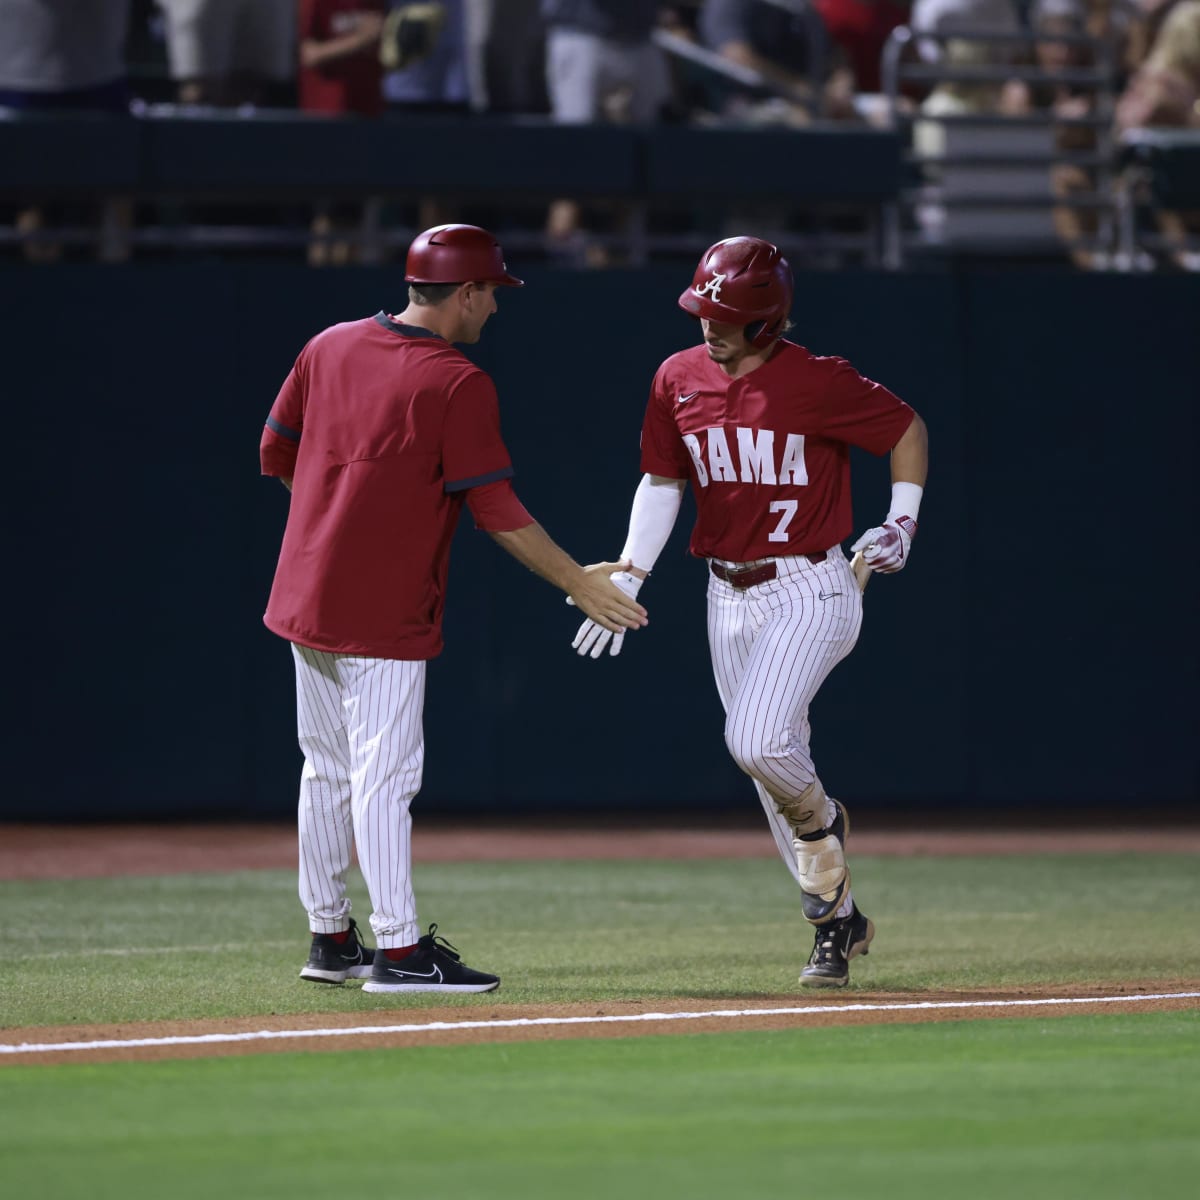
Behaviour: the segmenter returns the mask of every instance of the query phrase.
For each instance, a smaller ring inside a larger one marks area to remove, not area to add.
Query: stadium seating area
[[[43,262],[200,254],[289,256],[317,265],[386,262],[422,227],[449,219],[493,226],[515,250],[567,266],[637,265],[664,256],[690,257],[722,233],[751,231],[779,242],[801,268],[898,267],[973,259],[1050,263],[1086,270],[1200,270],[1200,0],[700,0],[660,5],[613,0],[454,0],[421,4],[382,0],[85,0],[67,20],[49,0],[0,0],[0,87],[0,256]],[[636,61],[639,75],[583,90],[582,60],[555,58],[562,33],[589,41],[614,72]],[[664,69],[652,107],[637,108],[648,61]]]

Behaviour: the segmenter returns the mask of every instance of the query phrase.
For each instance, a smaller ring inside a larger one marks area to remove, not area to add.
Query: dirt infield
[[[1200,980],[1131,981],[1119,987],[1045,986],[996,991],[897,994],[864,992],[762,994],[720,1002],[683,998],[670,1001],[504,1006],[481,996],[478,1006],[446,1008],[380,1007],[372,1014],[320,1014],[0,1030],[0,1064],[139,1060],[273,1052],[331,1050],[673,1033],[705,1033],[874,1023],[917,1022],[1006,1017],[1049,1018],[1076,1012],[1173,1010],[1200,1007]],[[48,826],[7,825],[0,836],[0,879],[15,880],[292,868],[296,860],[296,830],[282,825],[196,825]],[[763,830],[737,827],[704,829],[486,826],[476,822],[468,826],[433,826],[420,831],[415,850],[422,861],[512,861],[547,858],[771,858],[776,851]],[[1200,852],[1200,828],[1181,826],[1148,830],[928,830],[856,831],[855,852],[866,855],[953,855],[1110,852]]]
[[[68,878],[294,868],[297,859],[296,828],[278,824],[151,824],[68,826],[13,824],[0,828],[0,880]],[[563,859],[646,858],[654,859],[773,858],[777,852],[764,827],[737,825],[702,828],[676,828],[668,826],[524,825],[474,822],[470,824],[425,824],[414,826],[414,854],[422,862],[505,861],[552,858]],[[1179,824],[1142,829],[1003,829],[903,828],[853,831],[856,855],[969,855],[1031,853],[1163,852],[1200,853],[1200,826]]]

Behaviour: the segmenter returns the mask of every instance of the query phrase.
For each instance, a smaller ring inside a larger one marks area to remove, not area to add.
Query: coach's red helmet
[[[481,227],[464,224],[446,224],[426,230],[412,242],[407,255],[405,280],[410,283],[446,283],[485,282],[518,287],[523,286],[523,281],[508,273],[500,245],[493,235]]]
[[[696,269],[691,286],[679,297],[679,306],[693,316],[723,323],[746,325],[746,339],[756,348],[764,348],[782,333],[790,312],[793,296],[793,276],[789,265],[776,245],[754,237],[734,237],[717,242],[704,253]]]

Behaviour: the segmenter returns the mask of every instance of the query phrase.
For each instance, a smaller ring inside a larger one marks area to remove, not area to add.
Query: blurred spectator
[[[657,120],[669,96],[669,78],[664,55],[650,37],[659,19],[658,5],[647,0],[542,0],[541,9],[546,39],[545,62],[547,87],[553,120],[559,124],[614,123],[649,123]],[[564,198],[551,203],[546,222],[547,248],[551,255],[577,265],[604,266],[608,256],[583,230],[582,208],[575,200]]]
[[[394,111],[409,113],[441,113],[464,114],[471,109],[470,76],[468,65],[466,15],[464,0],[441,0],[431,3],[419,3],[391,0],[385,26],[382,51],[386,71],[383,86],[387,105]]]
[[[1144,61],[1119,99],[1116,109],[1116,122],[1119,133],[1132,128],[1148,126],[1200,127],[1200,0],[1182,0],[1168,12]]]
[[[0,0],[0,107],[22,110],[62,109],[127,112],[129,99],[124,54],[130,19],[130,0],[77,0],[69,8],[57,0]]]
[[[57,0],[0,0],[0,108],[29,112],[78,110],[128,114],[129,98],[124,52],[130,17],[130,0],[78,0],[68,8]],[[47,232],[49,226],[81,215],[71,208],[52,210],[30,206],[15,214],[13,224],[23,237],[22,249],[28,261],[54,261],[61,256],[61,244]],[[109,197],[101,213],[100,257],[109,261],[127,255],[126,235],[131,221],[131,206],[127,200]]]
[[[471,88],[478,107],[492,113],[544,113],[548,111],[545,76],[545,38],[540,16],[540,0],[468,0],[468,37],[471,62],[479,75],[479,82]]]
[[[179,103],[190,105],[238,106],[243,105],[284,105],[292,103],[296,53],[296,0],[156,0],[163,13],[170,75],[176,84]]]
[[[377,117],[384,109],[380,47],[386,0],[298,0],[299,69],[298,74],[298,99],[302,111],[343,116]],[[370,196],[363,204],[320,202],[310,228],[308,259],[311,266],[340,265],[352,261],[378,261],[381,200]]]
[[[946,79],[938,82],[919,104],[918,111],[925,119],[917,119],[913,125],[913,147],[922,159],[935,161],[947,154],[947,128],[942,119],[998,112],[1002,90],[1001,82]],[[940,64],[949,69],[991,66],[997,63],[997,50],[994,43],[968,38],[948,38],[940,46]],[[941,201],[927,200],[918,205],[915,215],[925,237],[932,242],[939,242],[945,237],[949,213]],[[926,177],[930,183],[945,185],[946,171],[939,165],[927,166]],[[973,137],[978,139],[978,131],[973,131]]]
[[[381,50],[385,70],[383,88],[388,112],[394,115],[425,116],[466,115],[472,111],[471,72],[468,57],[467,11],[465,0],[441,0],[415,3],[410,0],[389,0]],[[418,230],[456,221],[457,216],[440,196],[422,195],[411,218]]]
[[[380,43],[385,11],[385,0],[298,0],[298,31],[299,47],[298,96],[300,108],[310,112],[378,116],[384,109],[382,86],[383,70],[380,58]]]
[[[881,61],[884,46],[892,30],[899,26],[908,24],[911,16],[911,0],[814,0],[814,6],[821,17],[830,39],[840,50],[851,75],[854,93],[879,93],[881,89]]]
[[[1148,44],[1143,35],[1147,22],[1137,0],[1083,0],[1085,32],[1090,36],[1106,43],[1108,48],[1107,55],[1113,63],[1118,83],[1122,88],[1144,57]]]
[[[546,78],[553,117],[558,123],[577,124],[605,121],[616,123],[648,123],[657,120],[669,94],[667,69],[663,54],[650,38],[659,18],[658,5],[647,0],[542,0],[541,9],[546,36]]]
[[[1017,33],[1023,28],[1019,11],[1027,6],[1015,0],[913,0],[910,21],[913,32],[935,32],[952,29],[957,32],[989,33]],[[944,40],[918,39],[916,45],[919,56],[926,61],[935,62],[944,55]],[[993,62],[1011,61],[1020,57],[1020,44],[1014,41],[994,43]]]
[[[919,106],[919,112],[929,119],[914,123],[914,146],[923,157],[939,156],[945,152],[945,129],[938,118],[981,113],[993,113],[999,110],[1002,92],[1002,82],[944,79],[937,83]],[[994,44],[969,38],[948,38],[943,44],[941,62],[947,68],[969,68],[995,65],[997,61]]]
[[[1118,101],[1116,112],[1116,125],[1119,133],[1145,126],[1200,128],[1200,0],[1180,0],[1165,16],[1145,60]],[[1178,268],[1200,272],[1200,252],[1188,248],[1187,238],[1200,235],[1200,212],[1179,212],[1161,209],[1155,216],[1161,231],[1173,246],[1170,259]]]
[[[1053,77],[1077,69],[1093,69],[1099,66],[1098,45],[1058,39],[1063,35],[1076,38],[1088,36],[1088,0],[1036,0],[1029,16],[1032,31],[1038,36],[1033,48],[1035,64],[1048,76],[1043,82],[1012,81],[1004,86],[1003,112],[1018,116],[1040,111],[1054,118],[1054,150],[1063,156],[1095,154],[1099,148],[1096,125],[1080,123],[1100,112],[1102,93],[1100,86],[1063,82]],[[1071,262],[1083,269],[1107,268],[1112,257],[1106,251],[1078,244],[1086,239],[1094,239],[1100,229],[1098,209],[1067,204],[1057,205],[1052,212],[1056,232],[1069,247]],[[1051,187],[1055,196],[1068,201],[1094,195],[1099,188],[1095,167],[1061,160],[1051,166]]]
[[[853,74],[839,59],[835,63],[825,26],[816,10],[800,4],[793,12],[765,0],[704,0],[699,13],[699,33],[703,43],[734,64],[753,70],[781,89],[783,96],[764,101],[733,85],[719,104],[724,116],[754,123],[807,124],[815,114],[838,118],[855,117]]]

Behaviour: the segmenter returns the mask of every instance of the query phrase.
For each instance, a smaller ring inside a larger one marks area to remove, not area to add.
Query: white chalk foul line
[[[236,1043],[309,1038],[350,1037],[448,1031],[682,1021],[792,1015],[870,1012],[929,1011],[1144,1002],[1159,1000],[1200,999],[1200,992],[1123,995],[1118,996],[943,1002],[874,1003],[665,1013],[661,1012],[603,1016],[520,1018],[489,1020],[442,1021],[381,1026],[282,1030],[263,1030],[237,1033],[69,1042],[0,1044],[0,1054],[12,1054]]]

